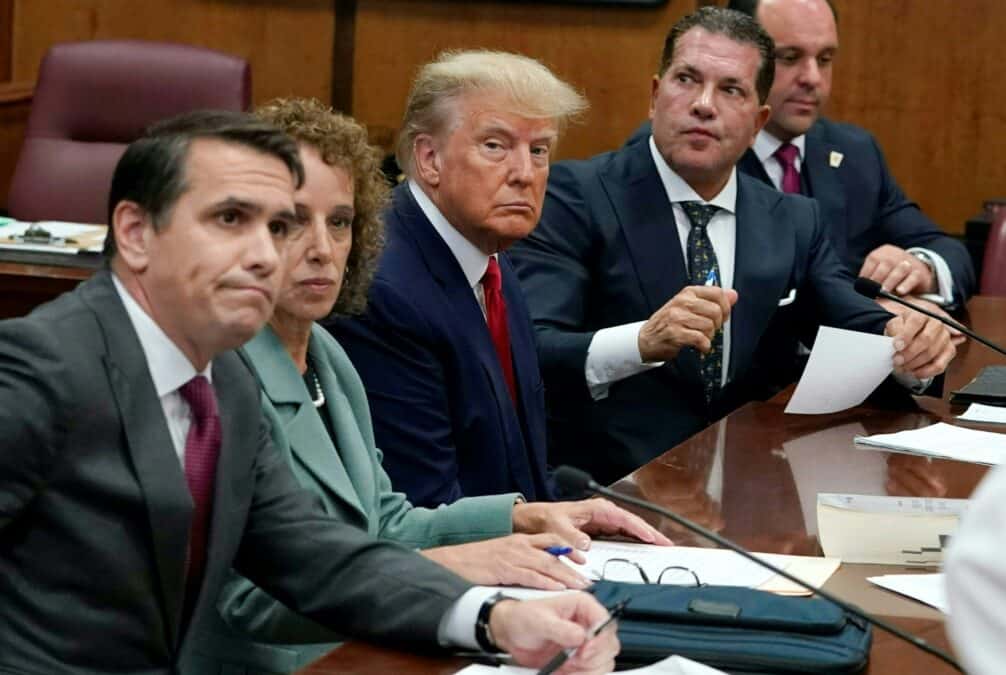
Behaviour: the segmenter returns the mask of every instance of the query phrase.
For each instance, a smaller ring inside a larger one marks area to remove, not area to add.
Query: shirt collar
[[[649,141],[651,155],[670,202],[675,203],[686,201],[696,201],[716,206],[732,214],[736,213],[737,181],[736,166],[732,169],[728,181],[722,190],[710,200],[706,200],[699,196],[689,184],[672,170],[658,150],[654,140],[651,134]]]
[[[437,207],[419,185],[414,180],[410,179],[407,184],[421,210],[454,255],[469,284],[473,288],[479,284],[487,269],[490,257],[465,238],[459,231],[450,224]]]
[[[753,147],[755,153],[760,162],[764,164],[782,146],[784,142],[774,136],[763,128],[757,135]],[[806,135],[804,134],[791,139],[790,143],[797,147],[800,160],[802,161],[805,155]]]
[[[164,332],[136,301],[115,274],[112,275],[113,284],[123,304],[143,350],[155,389],[159,398],[176,390],[198,374],[202,374],[212,381],[211,373],[212,361],[202,373],[197,373],[193,365],[180,349]]]

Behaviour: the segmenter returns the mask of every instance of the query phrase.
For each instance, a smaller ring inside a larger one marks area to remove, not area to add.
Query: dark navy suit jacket
[[[606,398],[593,402],[586,386],[584,370],[588,347],[595,332],[602,328],[644,320],[687,285],[687,272],[672,210],[646,142],[638,142],[586,161],[564,162],[552,166],[542,220],[532,235],[511,250],[537,329],[539,358],[548,388],[551,461],[571,463],[591,471],[600,482],[616,480],[746,401],[770,395],[796,377],[796,339],[811,340],[819,324],[879,333],[891,315],[853,291],[852,278],[832,249],[813,200],[781,193],[739,173],[734,284],[740,296],[731,316],[731,352],[728,384],[709,406],[704,399],[698,354],[690,348],[662,366],[613,383]],[[795,289],[795,302],[778,306]]]
[[[830,236],[832,245],[852,274],[857,275],[868,253],[885,243],[905,248],[920,247],[930,249],[945,259],[953,276],[955,304],[961,304],[976,291],[975,273],[970,257],[962,243],[946,234],[906,197],[891,174],[876,139],[866,130],[853,125],[820,118],[806,133],[805,157],[801,165],[801,179],[804,193],[818,200],[822,219]],[[771,180],[753,150],[748,150],[737,165],[740,170],[772,186]],[[629,144],[648,139],[651,132],[649,123],[645,123],[630,137]],[[838,167],[831,166],[831,152],[839,152],[842,157]]]
[[[385,215],[387,243],[368,297],[368,310],[362,317],[334,320],[327,325],[349,354],[367,389],[378,446],[384,453],[383,464],[396,490],[404,491],[414,505],[431,507],[463,497],[519,491],[529,500],[553,497],[546,466],[546,439],[543,385],[537,362],[532,325],[516,276],[506,254],[499,254],[520,410],[513,405],[483,314],[457,260],[417,204],[405,183],[395,189],[392,203]]]

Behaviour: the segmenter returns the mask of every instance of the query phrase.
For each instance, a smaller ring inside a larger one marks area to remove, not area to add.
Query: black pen
[[[561,650],[544,666],[538,671],[537,675],[550,675],[560,668],[580,647]],[[613,606],[609,611],[609,615],[606,619],[591,630],[587,641],[595,637],[617,618],[621,615],[630,599],[626,599]]]

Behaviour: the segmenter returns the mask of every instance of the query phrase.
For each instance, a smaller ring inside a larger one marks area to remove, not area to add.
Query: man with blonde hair
[[[393,484],[420,507],[452,502],[464,496],[518,492],[531,501],[554,496],[546,466],[546,436],[543,391],[529,315],[505,249],[531,232],[540,217],[551,156],[564,123],[587,108],[584,98],[537,61],[520,55],[489,51],[446,52],[420,69],[407,100],[397,157],[408,179],[395,190],[392,204],[386,214],[387,246],[372,285],[365,316],[334,321],[331,327],[362,376],[373,413],[377,441]]]

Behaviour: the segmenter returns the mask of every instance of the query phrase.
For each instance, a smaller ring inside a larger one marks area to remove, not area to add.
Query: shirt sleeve
[[[468,590],[453,603],[442,617],[438,627],[438,640],[440,645],[446,647],[459,647],[476,650],[481,649],[475,638],[475,626],[479,611],[485,601],[495,594],[498,589],[484,586],[477,586]]]
[[[947,263],[943,257],[932,250],[920,247],[908,248],[910,254],[918,255],[932,267],[937,283],[937,293],[929,293],[921,295],[923,299],[945,307],[954,305],[954,289],[952,273]]]
[[[602,329],[595,333],[590,343],[585,364],[585,377],[592,399],[599,400],[606,398],[611,384],[649,369],[662,366],[664,362],[644,363],[640,354],[638,344],[638,337],[644,321]]]

